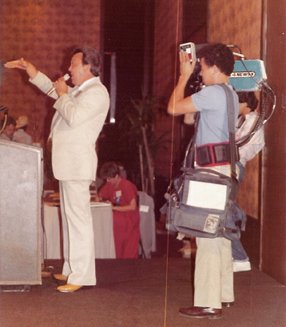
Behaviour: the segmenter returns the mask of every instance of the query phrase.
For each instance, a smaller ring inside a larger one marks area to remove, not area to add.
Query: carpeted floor
[[[286,327],[286,288],[268,276],[258,271],[254,266],[251,272],[235,273],[235,288],[236,300],[234,306],[223,310],[223,316],[220,320],[190,319],[182,317],[178,314],[178,308],[192,305],[192,288],[193,260],[180,258],[173,243],[172,252],[168,255],[156,255],[151,259],[125,260],[96,260],[97,280],[97,287],[83,289],[73,294],[65,294],[55,291],[57,284],[51,277],[43,278],[43,284],[31,287],[29,292],[0,292],[0,327],[7,327],[56,327],[169,327],[205,326],[234,327]],[[60,272],[62,262],[59,260],[45,262],[46,267],[50,266],[54,272]]]

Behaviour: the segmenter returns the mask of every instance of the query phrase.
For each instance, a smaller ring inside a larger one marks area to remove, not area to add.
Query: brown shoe
[[[53,274],[53,278],[57,280],[58,281],[67,281],[68,277],[62,274]]]
[[[222,310],[220,309],[216,309],[208,307],[189,307],[187,308],[183,308],[179,309],[180,314],[183,316],[191,318],[202,318],[213,319],[217,319],[221,318],[222,314]]]
[[[71,293],[76,291],[82,288],[82,286],[80,285],[69,284],[65,284],[65,285],[58,286],[57,289],[60,292],[67,293]]]

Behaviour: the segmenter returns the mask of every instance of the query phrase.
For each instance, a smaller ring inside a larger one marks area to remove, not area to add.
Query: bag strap
[[[190,141],[187,146],[183,163],[182,170],[185,170],[191,167],[193,168],[195,153],[195,142],[198,130],[198,125],[200,118],[200,112],[197,112],[195,117],[194,128],[194,133]]]
[[[234,98],[232,92],[228,86],[224,84],[219,85],[224,89],[226,95],[227,105],[228,126],[229,132],[230,153],[231,163],[231,176],[236,179],[237,179],[236,169],[235,162],[236,155],[235,134],[235,117]]]

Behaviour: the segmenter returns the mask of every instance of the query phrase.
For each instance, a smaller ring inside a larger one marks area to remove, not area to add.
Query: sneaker
[[[251,270],[251,266],[249,260],[234,260],[233,263],[233,272],[251,271],[249,270]]]

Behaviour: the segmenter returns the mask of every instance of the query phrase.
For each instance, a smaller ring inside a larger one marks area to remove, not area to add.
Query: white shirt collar
[[[87,87],[91,84],[99,79],[99,77],[95,77],[97,76],[93,77],[85,81],[80,85],[78,86],[78,90],[81,91],[86,87]]]

